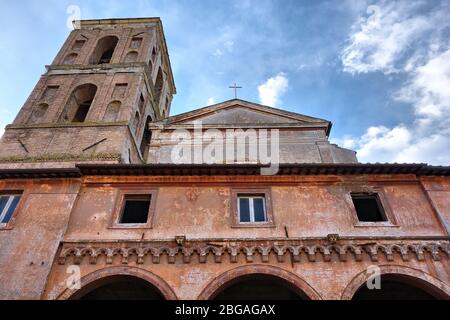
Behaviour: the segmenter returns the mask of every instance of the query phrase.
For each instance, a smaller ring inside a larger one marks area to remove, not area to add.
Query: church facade
[[[71,34],[0,141],[0,299],[201,299],[300,299],[304,300],[395,299],[450,299],[450,168],[418,164],[363,164],[358,162],[355,152],[330,143],[331,122],[238,99],[231,100],[171,117],[170,106],[176,89],[161,21],[157,18],[133,19],[83,20]]]

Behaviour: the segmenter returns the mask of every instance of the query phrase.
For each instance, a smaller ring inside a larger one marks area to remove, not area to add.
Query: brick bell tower
[[[172,98],[176,91],[161,20],[157,18],[134,19],[83,20],[76,23],[78,28],[72,31],[51,65],[46,67],[47,71],[41,78],[12,124],[8,125],[0,142],[0,168],[24,168],[69,167],[77,163],[126,163],[141,164],[147,162],[151,133],[147,126],[149,122],[163,119],[169,115]]]

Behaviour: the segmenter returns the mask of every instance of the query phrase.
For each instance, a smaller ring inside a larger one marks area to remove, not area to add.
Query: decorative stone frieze
[[[215,242],[201,241],[187,241],[181,247],[174,241],[153,241],[131,242],[127,241],[103,242],[88,242],[64,243],[59,255],[59,265],[79,264],[88,259],[90,264],[97,264],[99,257],[105,257],[106,264],[112,264],[119,257],[122,264],[127,264],[133,261],[138,264],[143,264],[147,261],[156,264],[160,264],[165,255],[169,264],[175,264],[177,256],[181,256],[184,263],[189,263],[196,257],[200,263],[206,263],[212,261],[219,263],[228,258],[231,263],[236,263],[240,255],[244,256],[247,262],[250,263],[262,261],[267,263],[271,254],[275,255],[278,262],[282,263],[290,259],[294,262],[301,262],[304,256],[306,261],[313,262],[320,260],[327,262],[332,261],[334,255],[342,262],[350,260],[362,261],[366,255],[371,261],[376,262],[383,258],[388,261],[393,261],[396,254],[404,261],[415,259],[419,261],[425,260],[427,256],[436,261],[450,258],[450,242],[441,240],[433,241],[377,241],[342,241],[332,244],[325,240],[268,240],[242,241],[236,240]],[[208,259],[209,255],[213,255],[213,259]]]

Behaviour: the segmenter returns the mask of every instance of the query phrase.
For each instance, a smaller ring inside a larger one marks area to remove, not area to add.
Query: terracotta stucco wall
[[[178,299],[202,299],[214,283],[229,280],[237,269],[250,273],[259,270],[284,276],[291,275],[314,294],[315,299],[339,299],[358,287],[368,267],[372,265],[418,278],[442,289],[449,290],[450,278],[448,258],[442,250],[437,257],[425,250],[422,258],[412,251],[403,255],[398,252],[389,255],[383,250],[375,256],[364,253],[357,260],[349,251],[344,257],[333,251],[326,257],[318,251],[312,261],[303,253],[296,261],[286,252],[281,261],[272,250],[266,262],[256,251],[251,261],[242,250],[234,263],[226,253],[219,260],[210,252],[202,262],[196,253],[187,262],[179,252],[171,263],[165,253],[156,262],[149,253],[139,262],[132,252],[125,261],[123,254],[117,253],[108,261],[103,253],[93,261],[87,251],[76,262],[72,256],[60,261],[61,247],[72,246],[81,248],[114,246],[120,248],[149,243],[165,239],[176,249],[175,236],[185,235],[188,240],[213,239],[218,242],[233,238],[229,244],[254,239],[263,243],[274,243],[288,241],[285,232],[287,227],[290,239],[301,238],[312,246],[317,241],[325,241],[328,234],[337,233],[343,238],[361,237],[374,239],[370,243],[382,243],[387,236],[394,245],[407,241],[413,244],[416,238],[426,236],[432,238],[444,237],[446,233],[423,188],[414,176],[380,176],[236,177],[85,177],[81,189],[78,180],[60,180],[1,181],[1,190],[22,189],[24,193],[11,230],[0,230],[0,299],[53,299],[69,294],[66,290],[69,266],[78,265],[83,279],[98,279],[123,272],[130,275],[143,274],[165,284]],[[230,190],[236,187],[271,188],[275,228],[231,228]],[[158,190],[153,229],[110,229],[116,207],[118,193],[121,188],[133,188]],[[375,187],[382,191],[396,220],[396,225],[387,227],[359,227],[355,225],[355,218],[348,192],[359,188]],[[446,185],[445,178],[435,178],[434,183]],[[441,197],[440,204],[446,209],[445,199]],[[353,240],[344,240],[339,246]]]
[[[11,229],[0,229],[0,299],[39,299],[44,290],[48,275],[68,222],[71,210],[77,196],[80,181],[56,180],[9,181],[0,181],[0,190],[23,190],[23,195],[13,218]]]
[[[430,201],[441,218],[443,223],[446,227],[448,235],[450,232],[450,183],[449,179],[445,179],[434,177],[425,177],[421,179],[423,183],[424,188],[429,196]]]
[[[157,177],[149,179],[128,177],[114,178],[100,178],[101,183],[93,185],[95,178],[89,179],[89,183],[82,188],[79,200],[72,214],[65,240],[90,239],[171,239],[178,235],[185,235],[189,238],[236,238],[285,237],[285,226],[292,237],[323,237],[336,233],[342,236],[445,236],[446,233],[435,213],[418,181],[410,177],[404,177],[404,182],[394,181],[389,182],[389,177],[380,177],[384,182],[376,181],[375,177],[361,177],[349,179],[338,177],[318,177],[280,178],[274,177],[262,183],[258,177],[216,177],[205,180],[201,178],[185,179]],[[110,229],[120,190],[125,186],[137,186],[157,189],[156,207],[152,229]],[[232,228],[231,189],[246,188],[271,188],[275,227],[263,228]],[[377,187],[384,195],[386,210],[390,210],[393,218],[390,224],[384,225],[367,226],[358,224],[350,195],[351,191],[359,191],[361,187]]]

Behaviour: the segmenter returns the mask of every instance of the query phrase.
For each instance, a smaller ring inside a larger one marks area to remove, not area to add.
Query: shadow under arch
[[[198,300],[212,300],[219,296],[225,290],[236,284],[243,280],[250,279],[254,276],[265,277],[281,283],[297,295],[299,299],[310,300],[322,300],[321,296],[305,281],[294,273],[285,270],[277,267],[264,265],[253,265],[251,266],[242,266],[228,271],[220,275],[210,282],[202,291],[198,297]]]
[[[420,270],[405,266],[391,265],[384,265],[379,266],[382,279],[389,281],[395,281],[411,287],[414,287],[437,299],[446,300],[450,300],[450,287],[441,281],[430,275]],[[345,289],[341,297],[342,300],[352,300],[361,288],[362,289],[371,275],[364,271],[362,271],[352,279]]]
[[[66,289],[58,296],[57,300],[75,300],[80,299],[84,296],[108,283],[112,283],[118,279],[134,279],[138,281],[145,282],[148,286],[153,288],[160,296],[162,299],[169,300],[177,300],[177,296],[170,286],[160,277],[146,270],[134,267],[111,267],[92,272],[81,279],[81,287],[79,290],[73,289]]]

